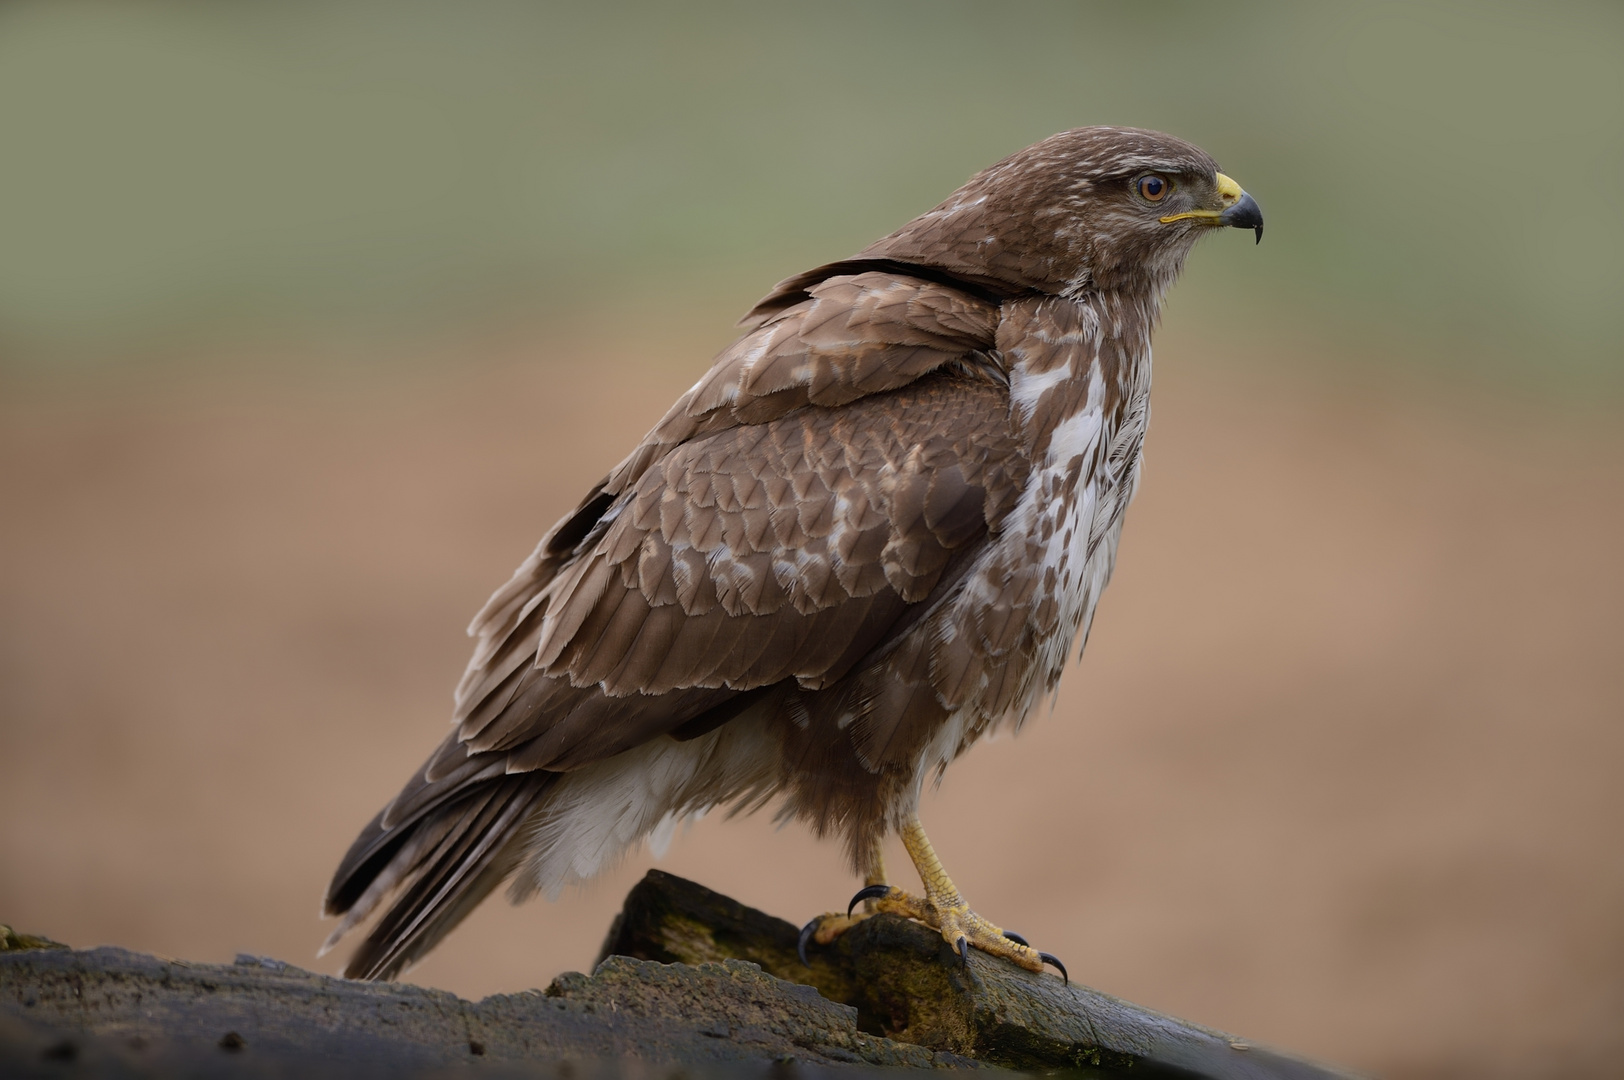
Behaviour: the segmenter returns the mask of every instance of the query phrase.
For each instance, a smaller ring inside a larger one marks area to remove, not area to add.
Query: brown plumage
[[[1073,643],[1085,638],[1136,482],[1148,411],[1150,336],[1161,297],[1207,225],[1262,226],[1256,206],[1196,147],[1156,132],[1088,127],[1051,137],[981,172],[940,206],[848,259],[785,280],[746,316],[741,336],[617,467],[556,525],[470,627],[479,644],[457,693],[453,733],[354,843],[332,880],[325,911],[345,916],[329,945],[392,897],[393,902],[345,968],[351,977],[388,978],[428,950],[498,884],[512,877],[515,898],[589,876],[661,825],[722,803],[749,810],[778,798],[782,814],[845,837],[856,869],[878,880],[878,840],[912,818],[922,783],[997,723],[1019,724],[1036,700],[1054,688]]]

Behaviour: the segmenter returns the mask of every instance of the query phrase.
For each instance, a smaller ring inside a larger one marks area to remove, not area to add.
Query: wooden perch
[[[1342,1074],[974,953],[967,966],[929,929],[893,916],[872,917],[801,965],[795,953],[796,927],[683,879],[654,870],[630,892],[593,974],[565,973],[542,992],[492,996],[474,1004],[448,993],[400,984],[362,983],[309,973],[276,961],[243,956],[233,965],[190,964],[109,948],[72,952],[42,939],[0,934],[0,1074],[54,1076],[440,1075],[466,1067],[527,1076],[664,1076],[658,1065],[740,1076],[778,1076],[788,1060],[811,1066],[1072,1068],[1093,1075],[1281,1080],[1332,1080]]]

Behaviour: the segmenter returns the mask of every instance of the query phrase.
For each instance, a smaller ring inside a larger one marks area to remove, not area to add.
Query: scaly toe
[[[936,928],[934,909],[928,902],[892,886],[875,884],[866,886],[857,892],[850,902],[846,913],[832,912],[815,917],[802,928],[798,936],[797,953],[803,964],[808,964],[807,946],[812,943],[822,946],[827,945],[859,923],[877,913],[891,913],[918,920]],[[869,911],[855,912],[857,905],[866,901],[869,905]]]
[[[860,902],[868,900],[870,913],[890,913],[916,920],[939,930],[935,907],[927,900],[910,894],[895,886],[871,885],[861,890],[853,897],[848,912]]]
[[[1006,959],[1029,971],[1042,972],[1046,964],[1054,967],[1069,985],[1069,977],[1063,964],[1053,955],[1033,949],[1023,936],[997,927],[961,903],[954,907],[939,907],[930,900],[912,895],[894,886],[871,884],[861,889],[852,897],[846,913],[826,913],[811,920],[800,931],[797,942],[797,953],[802,963],[809,966],[807,948],[809,944],[828,945],[851,928],[874,914],[891,913],[915,920],[938,931],[963,962],[968,963],[970,948]],[[869,911],[857,912],[856,905],[867,902]]]
[[[808,944],[815,943],[821,946],[826,946],[857,924],[870,917],[870,913],[844,914],[837,912],[830,912],[813,918],[800,931],[797,942],[797,954],[803,965],[810,966],[807,953]]]
[[[986,920],[967,907],[945,910],[940,913],[940,929],[945,940],[967,963],[969,947],[973,947],[987,954],[1004,958],[1029,971],[1039,972],[1043,970],[1046,955],[1030,947],[1017,935],[1011,935]]]

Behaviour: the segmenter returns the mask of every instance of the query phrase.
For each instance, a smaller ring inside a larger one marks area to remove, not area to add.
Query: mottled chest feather
[[[1020,488],[953,590],[894,648],[867,679],[851,724],[859,754],[871,768],[909,761],[917,774],[943,765],[989,727],[1007,719],[1020,723],[1040,694],[1054,687],[1078,632],[1085,634],[1111,569],[1124,511],[1133,493],[1148,411],[1149,349],[1134,312],[1058,298],[1031,298],[1003,304],[994,354],[1009,377],[1006,423],[1026,465]]]
[[[1010,374],[1011,420],[1032,464],[1026,487],[1005,528],[1006,541],[988,567],[989,576],[1037,579],[1030,615],[1033,674],[1046,689],[1056,680],[1076,633],[1085,633],[1112,566],[1123,515],[1133,494],[1147,421],[1150,377],[1149,313],[1105,297],[1081,303],[1059,297],[1006,303],[997,339]]]

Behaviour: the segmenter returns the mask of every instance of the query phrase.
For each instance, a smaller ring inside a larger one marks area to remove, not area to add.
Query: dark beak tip
[[[1250,194],[1244,194],[1240,201],[1223,213],[1219,220],[1220,224],[1238,228],[1249,228],[1255,231],[1256,243],[1260,243],[1263,230],[1263,219],[1260,208]]]

